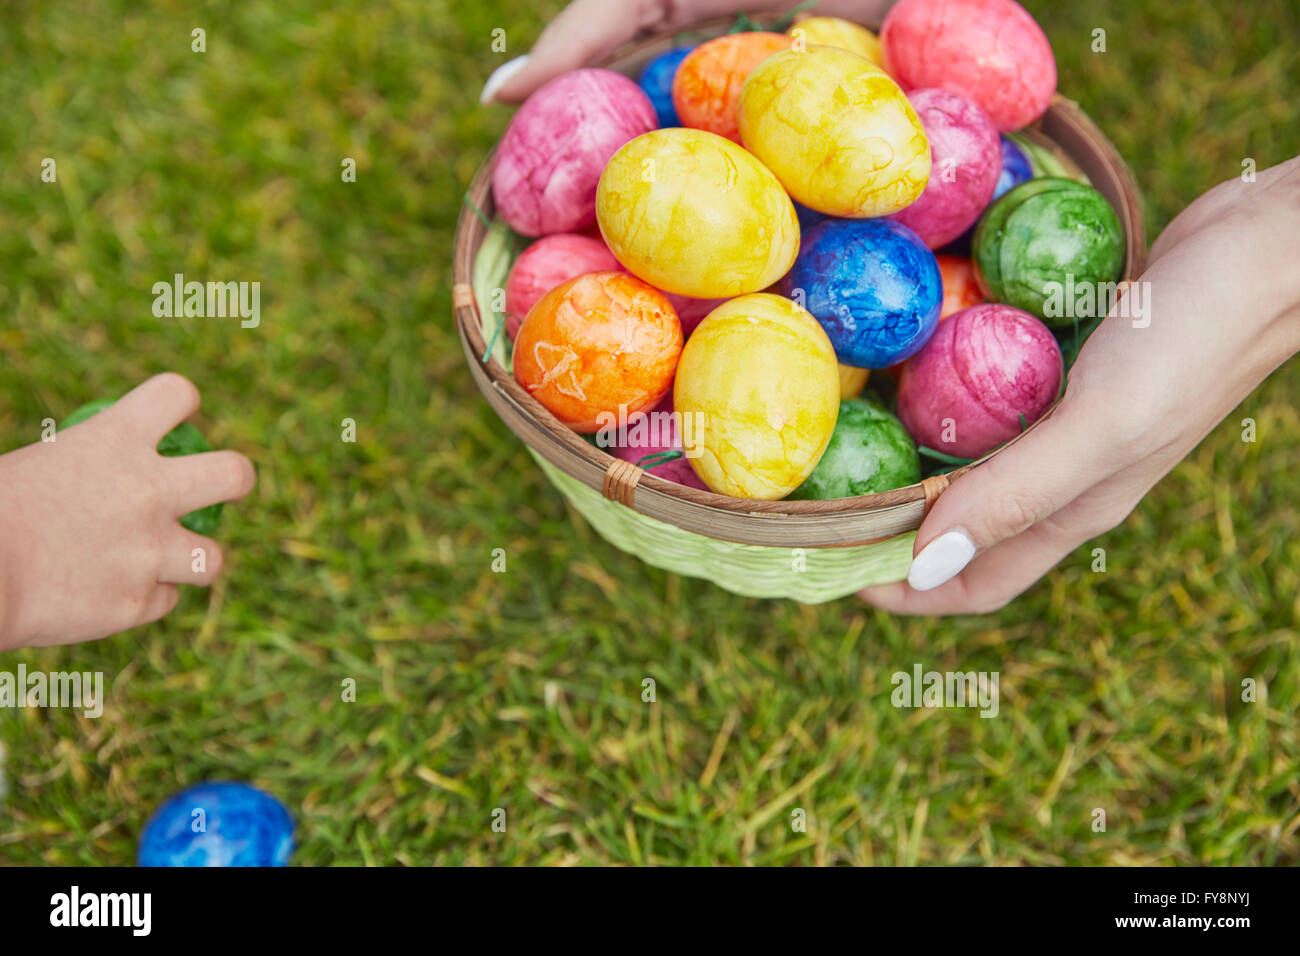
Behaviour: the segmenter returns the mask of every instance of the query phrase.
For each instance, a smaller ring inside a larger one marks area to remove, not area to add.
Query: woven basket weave
[[[915,533],[930,505],[952,481],[987,458],[901,489],[853,498],[822,501],[757,501],[732,498],[674,484],[613,457],[561,424],[515,381],[508,368],[503,316],[490,311],[505,285],[510,266],[526,242],[494,218],[490,179],[494,156],[489,156],[474,178],[457,229],[453,268],[453,303],[458,333],[475,383],[504,422],[524,442],[551,482],[605,540],[659,568],[710,580],[739,595],[818,603],[842,597],[870,585],[902,580],[910,563]],[[1087,178],[1114,206],[1127,238],[1123,279],[1135,279],[1142,271],[1145,237],[1139,197],[1127,168],[1106,138],[1074,103],[1058,95],[1039,122],[1019,135],[1036,147],[1048,151],[1070,172]],[[731,20],[706,22],[689,33],[633,44],[616,53],[605,66],[634,78],[651,58],[688,38],[692,43],[728,32]]]

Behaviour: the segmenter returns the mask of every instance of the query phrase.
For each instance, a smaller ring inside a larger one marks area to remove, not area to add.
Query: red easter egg
[[[508,334],[513,342],[524,318],[538,300],[547,292],[564,281],[589,272],[622,270],[621,265],[601,239],[568,233],[559,233],[540,239],[528,246],[512,265],[505,287]]]
[[[1003,304],[989,303],[966,308],[942,322],[922,350],[904,364],[898,388],[897,414],[918,444],[960,458],[977,458],[1019,434],[1023,428],[1037,420],[1058,396],[1064,371],[1063,359],[1055,337],[1043,323],[1028,313]]]
[[[524,388],[562,422],[579,432],[592,433],[610,425],[610,418],[651,409],[670,390],[683,343],[680,321],[666,297],[658,290],[628,273],[610,271],[590,273],[565,281],[542,296],[525,317],[515,342],[512,361],[515,377]]]
[[[956,91],[975,101],[988,115],[1000,133],[1024,128],[1044,113],[1056,89],[1057,71],[1051,44],[1033,17],[1015,0],[899,0],[885,17],[880,34],[887,69],[906,91],[920,87],[935,87]]]

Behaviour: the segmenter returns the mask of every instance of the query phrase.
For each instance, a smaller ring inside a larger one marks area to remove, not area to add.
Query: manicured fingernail
[[[914,590],[925,591],[939,587],[960,573],[972,559],[976,550],[974,543],[964,530],[954,529],[933,540],[914,558],[908,573],[908,583]]]
[[[497,92],[515,75],[528,64],[529,56],[525,54],[507,61],[498,67],[489,77],[485,84],[480,97],[480,103],[485,105],[493,100]]]

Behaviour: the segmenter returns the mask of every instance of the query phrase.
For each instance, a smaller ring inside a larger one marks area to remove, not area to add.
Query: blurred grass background
[[[5,655],[0,668],[103,670],[110,690],[103,719],[33,709],[0,711],[0,862],[128,864],[148,812],[175,789],[205,779],[248,779],[284,799],[298,821],[297,863],[861,863],[1300,863],[1300,734],[1296,731],[1300,468],[1297,364],[1278,371],[1115,531],[1076,553],[1015,604],[987,618],[897,620],[851,599],[819,607],[751,600],[651,569],[605,543],[573,516],[473,388],[451,327],[451,236],[464,188],[510,114],[475,102],[483,80],[502,60],[525,51],[560,3],[343,0],[62,4],[17,0],[0,17],[0,451],[36,441],[43,420],[172,368],[204,391],[198,423],[215,445],[242,449],[259,465],[258,490],[224,517],[229,573],[212,591],[190,591],[167,621],[87,646]],[[1058,54],[1061,89],[1087,109],[1128,159],[1145,194],[1151,238],[1182,206],[1253,158],[1261,169],[1300,152],[1300,3],[1149,0],[1095,4],[1030,1]],[[1000,671],[1001,716],[892,708],[890,675],[918,663],[927,669]],[[245,331],[235,320],[154,319],[150,286],[179,272],[198,280],[261,281],[262,326]],[[1107,548],[1107,573],[1090,572],[1092,546]],[[42,158],[57,159],[58,184],[40,182]],[[341,419],[356,419],[358,443],[340,442]],[[1258,443],[1241,442],[1241,418],[1257,420]],[[1258,703],[1240,701],[1245,677],[1259,682]],[[340,181],[343,157],[356,158],[357,183]],[[190,52],[193,28],[206,29],[207,53]],[[809,813],[808,832],[791,832],[792,809]],[[506,549],[507,572],[490,573],[494,548]],[[657,702],[641,702],[643,678],[657,681]],[[357,702],[340,701],[344,679],[357,680]],[[1107,53],[1090,52],[1097,27],[1107,30]],[[489,49],[496,27],[506,30],[507,52]],[[507,810],[506,833],[490,829],[496,807]],[[1094,808],[1106,811],[1106,832],[1091,830]]]

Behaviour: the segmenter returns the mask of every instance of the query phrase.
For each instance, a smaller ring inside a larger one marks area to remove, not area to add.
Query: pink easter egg
[[[541,238],[528,246],[511,267],[505,289],[507,332],[513,341],[524,318],[539,299],[556,286],[576,276],[599,271],[623,271],[622,267],[601,239],[570,233],[559,233]]]
[[[493,192],[497,210],[512,228],[528,237],[579,231],[595,222],[595,196],[601,174],[612,155],[628,141],[657,127],[657,117],[651,102],[635,81],[605,69],[578,69],[552,79],[533,93],[514,115],[500,143],[493,175]]]
[[[1038,419],[1057,398],[1064,371],[1062,355],[1052,332],[1034,316],[1007,305],[992,303],[968,307],[940,323],[932,337],[918,354],[904,364],[898,388],[897,414],[918,444],[960,458],[977,458],[1022,432],[1021,415],[1026,427]]]
[[[931,88],[910,91],[907,95],[920,118],[931,147],[932,172],[924,191],[912,204],[890,217],[912,229],[931,250],[941,248],[960,236],[975,223],[992,198],[1003,165],[999,134],[986,113],[968,97],[948,90]]]
[[[880,35],[887,68],[904,89],[937,87],[965,94],[984,110],[1001,133],[1024,128],[1044,113],[1055,91],[1058,76],[1050,42],[1032,16],[1014,0],[901,0],[886,15]]]
[[[608,450],[617,457],[635,464],[650,456],[672,451],[682,451],[682,422],[673,414],[673,396],[671,391],[648,415],[644,424],[639,430],[634,423],[630,424],[621,443]],[[685,456],[644,468],[650,474],[692,488],[708,490]]]

